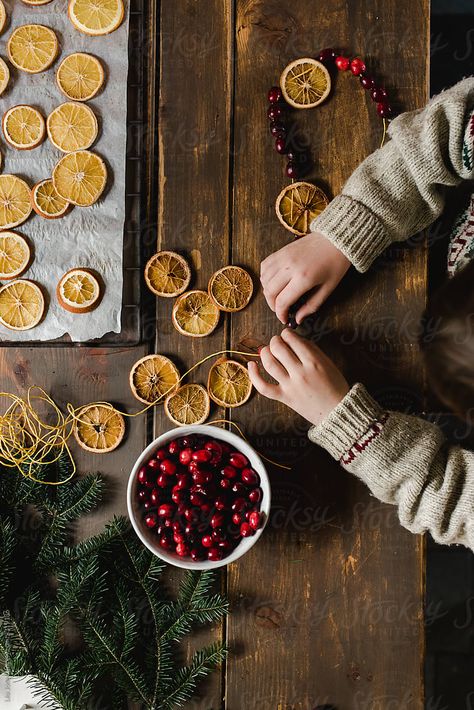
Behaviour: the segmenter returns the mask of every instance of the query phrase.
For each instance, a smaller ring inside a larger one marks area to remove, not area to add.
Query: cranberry
[[[335,59],[335,63],[339,71],[347,71],[349,68],[351,63],[349,58],[342,56],[337,56]]]
[[[192,491],[189,497],[191,504],[199,507],[202,506],[205,501],[206,500],[204,495],[200,492],[196,491]]]
[[[190,552],[191,559],[196,562],[205,560],[206,558],[206,554],[204,550],[197,548],[192,548]]]
[[[163,549],[169,550],[173,549],[174,545],[172,540],[166,535],[162,535],[159,539],[159,543],[160,547],[165,548]]]
[[[208,483],[212,480],[212,474],[207,470],[201,470],[196,471],[192,473],[192,478],[195,483],[201,485]]]
[[[377,103],[384,102],[385,102],[388,96],[387,91],[382,87],[377,87],[375,86],[371,91],[371,97],[373,101]]]
[[[155,506],[157,506],[160,502],[161,495],[157,488],[153,488],[150,493],[150,502]]]
[[[210,525],[213,529],[218,528],[223,526],[225,522],[225,517],[223,513],[221,512],[217,512],[212,516],[210,521]]]
[[[252,486],[260,484],[260,478],[257,472],[250,468],[244,468],[241,474],[241,478],[244,483],[248,485],[252,485]]]
[[[278,122],[271,122],[270,125],[270,129],[271,135],[275,137],[276,138],[285,138],[286,134],[287,134],[287,130],[284,124],[280,122],[276,121]]]
[[[233,546],[231,542],[227,539],[224,540],[218,543],[218,547],[223,551],[225,555],[229,554],[233,548]]]
[[[201,543],[203,547],[208,548],[212,547],[213,543],[213,540],[211,535],[210,534],[206,534],[202,536]]]
[[[145,489],[143,488],[138,491],[138,500],[141,502],[145,502],[147,499],[148,501],[149,492]]]
[[[232,511],[235,513],[239,513],[245,509],[246,505],[246,501],[243,497],[239,497],[234,500],[234,501],[231,506]]]
[[[212,456],[212,452],[207,449],[199,449],[201,450],[194,451],[192,455],[192,459],[197,462],[202,463],[207,463],[211,460]]]
[[[212,440],[205,443],[205,448],[211,452],[211,456],[210,463],[213,465],[217,465],[221,462],[223,452],[221,445],[216,441]]]
[[[261,488],[255,488],[250,491],[248,495],[248,499],[252,504],[256,504],[260,502],[262,498],[263,493]]]
[[[268,117],[271,121],[275,121],[280,118],[283,114],[283,109],[280,105],[276,104],[271,104],[269,108],[268,109],[267,115]]]
[[[171,455],[176,455],[179,453],[180,449],[180,445],[178,440],[175,440],[171,441],[168,447],[168,450]]]
[[[168,478],[166,475],[162,473],[157,477],[156,482],[159,487],[165,488],[167,487],[169,483]]]
[[[291,179],[295,179],[299,177],[300,176],[300,172],[299,167],[297,163],[293,161],[289,161],[287,164],[286,169],[286,175]]]
[[[282,93],[280,87],[276,86],[272,86],[274,87],[271,87],[268,93],[268,101],[272,104],[277,103],[282,100]]]
[[[214,501],[214,506],[216,510],[220,511],[224,510],[227,506],[227,501],[225,497],[223,496],[217,496]]]
[[[220,548],[216,547],[211,547],[208,551],[207,556],[209,561],[218,561],[222,559],[223,557],[223,552]]]
[[[176,485],[172,488],[172,490],[171,497],[174,503],[179,503],[185,501],[186,497],[186,493],[183,489]]]
[[[255,531],[248,522],[243,522],[240,527],[240,533],[242,537],[248,537],[254,534],[256,532]]]
[[[156,452],[155,456],[158,461],[161,461],[167,458],[168,454],[166,448],[161,448]],[[149,465],[151,465],[153,460],[149,462]]]
[[[180,463],[184,465],[188,465],[192,459],[193,449],[189,447],[186,448],[181,450],[179,454],[179,459]]]
[[[242,454],[238,452],[233,452],[229,458],[229,463],[236,468],[241,469],[248,465],[248,459]]]
[[[137,479],[140,484],[145,485],[147,484],[148,478],[148,472],[146,467],[142,466],[139,470],[137,475]]]
[[[366,66],[364,62],[359,58],[355,58],[351,61],[350,65],[350,69],[352,73],[354,76],[358,76],[366,71]]]
[[[183,516],[184,515],[186,510],[187,510],[187,506],[185,502],[180,502],[177,507],[177,513],[179,516]]]
[[[320,52],[317,58],[319,62],[326,63],[336,60],[337,54],[334,49],[330,48],[326,48],[321,51]]]
[[[223,476],[228,479],[232,479],[236,477],[238,474],[237,470],[234,466],[228,465],[221,470],[222,477]]]
[[[197,511],[195,509],[191,508],[186,508],[184,512],[184,516],[185,520],[189,523],[196,523],[199,519],[199,515]]]
[[[191,478],[188,474],[180,473],[182,474],[178,474],[176,483],[175,488],[184,489],[186,489],[190,487],[191,483]]]
[[[235,482],[232,487],[232,492],[239,496],[241,496],[246,493],[246,489],[244,485],[240,482]]]
[[[155,513],[149,513],[144,517],[145,524],[149,529],[156,527],[157,523],[157,518]]]
[[[278,137],[275,141],[275,150],[280,154],[285,154],[287,150],[287,148],[285,138],[281,137]]]
[[[178,544],[178,543],[182,543],[186,542],[186,538],[184,534],[181,532],[174,532],[173,537],[174,542]]]
[[[222,478],[219,483],[219,485],[222,489],[227,490],[231,488],[232,484],[231,480],[226,478]]]
[[[218,544],[222,542],[226,539],[226,536],[224,532],[220,529],[216,529],[212,531],[211,536],[214,543],[218,543]]]
[[[383,118],[387,118],[391,116],[392,112],[391,106],[386,102],[379,102],[381,103],[377,103],[377,113]]]
[[[172,504],[167,503],[160,505],[158,509],[158,514],[159,516],[167,519],[171,519],[172,518],[174,514],[176,509],[174,505]]]
[[[183,542],[179,542],[176,546],[176,552],[178,556],[183,557],[189,556],[190,551],[188,546]]]
[[[248,521],[249,525],[255,530],[257,530],[261,525],[263,521],[263,519],[262,514],[258,511],[252,511],[249,516]]]
[[[180,522],[178,521],[173,521],[171,525],[172,530],[175,532],[181,532],[182,530],[182,526]]]
[[[373,78],[364,74],[360,75],[360,82],[364,89],[369,90],[373,88],[375,84],[375,82]]]
[[[173,524],[172,520],[168,518],[164,520],[163,524],[165,528],[172,528]]]
[[[177,470],[177,467],[175,462],[170,459],[166,459],[161,462],[160,466],[160,470],[166,475],[171,476],[175,474]]]
[[[195,528],[193,524],[189,523],[185,526],[184,531],[185,535],[189,537],[193,536],[195,532]]]
[[[184,448],[188,448],[189,446],[191,449],[194,445],[196,440],[196,436],[194,435],[190,435],[186,436],[181,439],[183,449]]]
[[[232,523],[235,525],[240,526],[240,525],[243,521],[242,515],[240,513],[236,512],[232,515]]]

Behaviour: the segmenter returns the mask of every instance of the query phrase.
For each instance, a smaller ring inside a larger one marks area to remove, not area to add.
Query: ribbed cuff
[[[389,236],[378,218],[363,204],[344,194],[340,194],[326,207],[320,215],[313,220],[310,226],[311,231],[319,231],[345,255],[359,272],[366,272],[373,262],[391,242]]]
[[[362,384],[356,384],[352,388],[335,408],[319,425],[311,427],[308,434],[311,441],[327,450],[334,459],[339,460],[368,430],[372,424],[383,416],[384,411],[370,395]]]

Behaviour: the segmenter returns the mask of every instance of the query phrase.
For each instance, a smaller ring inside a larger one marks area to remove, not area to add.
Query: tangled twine
[[[25,399],[12,393],[0,392],[0,397],[10,402],[4,414],[0,415],[0,460],[3,465],[10,468],[17,468],[23,476],[37,483],[55,486],[67,483],[76,473],[76,465],[69,446],[69,441],[78,423],[86,423],[79,417],[84,408],[92,406],[112,406],[107,402],[95,402],[77,407],[68,402],[66,408],[67,414],[63,413],[57,404],[41,387],[35,385],[28,388]],[[44,481],[34,475],[40,467],[57,463],[65,453],[72,464],[72,471],[66,478],[56,481]],[[246,357],[259,357],[252,353],[229,350],[224,350],[208,355],[197,362],[178,379],[178,385],[188,375],[207,360],[225,354],[242,355]],[[152,402],[135,413],[128,413],[112,408],[126,418],[135,418],[145,413],[151,408],[161,403],[176,386],[174,385]],[[212,425],[226,424],[234,426],[244,440],[248,441],[241,429],[235,422],[227,419],[219,419],[208,423]],[[290,470],[291,467],[279,463],[261,454],[264,460],[280,468]],[[48,412],[41,416],[38,410],[41,406]]]

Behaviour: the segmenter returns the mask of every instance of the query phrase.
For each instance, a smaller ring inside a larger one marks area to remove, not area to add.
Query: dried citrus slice
[[[146,404],[150,404],[156,402],[165,395],[169,395],[179,382],[179,371],[172,361],[168,358],[159,354],[154,354],[145,357],[137,361],[132,367],[129,378],[130,385],[133,395],[140,401]]]
[[[5,26],[7,17],[6,16],[6,12],[4,4],[2,0],[0,0],[0,33],[2,32]]]
[[[19,150],[27,150],[35,148],[44,140],[45,134],[45,122],[41,113],[34,107],[27,105],[18,105],[9,109],[3,116],[2,123],[3,133],[8,144]]]
[[[49,139],[56,148],[66,153],[69,153],[89,148],[96,140],[98,133],[98,124],[96,116],[90,107],[85,104],[74,102],[67,102],[62,104],[52,111],[47,120],[47,130]]]
[[[39,6],[47,4],[51,2],[53,0],[21,0],[26,4],[32,6]]]
[[[8,66],[4,60],[0,56],[0,95],[2,95],[7,87],[9,82],[10,76],[10,71]]]
[[[30,24],[21,26],[15,29],[8,40],[7,49],[9,57],[13,65],[18,69],[30,73],[39,73],[49,68],[56,58],[59,48],[58,40],[55,33],[51,28],[36,24]]]
[[[76,29],[88,35],[103,35],[111,33],[119,27],[123,20],[124,16],[124,7],[123,0],[69,0],[68,12],[70,20]]]
[[[66,154],[54,167],[52,178],[55,189],[61,197],[71,203],[80,206],[90,206],[98,200],[105,187],[107,179],[107,171],[104,161],[95,153],[85,150]]]
[[[202,385],[196,384],[185,384],[178,389],[165,400],[164,407],[165,413],[172,422],[177,425],[195,425],[204,423],[209,416],[210,408],[210,401],[208,393]]]
[[[249,399],[252,388],[252,384],[246,368],[238,362],[233,360],[219,360],[210,368],[208,379],[208,392],[212,400],[221,406],[228,407],[236,407],[242,405]]]
[[[181,334],[193,337],[203,337],[212,333],[218,324],[220,311],[206,292],[199,290],[191,290],[180,295],[175,302],[172,313],[172,321],[174,326]]]
[[[104,70],[100,61],[95,57],[89,54],[77,52],[68,56],[62,61],[57,70],[56,78],[58,86],[62,93],[68,98],[74,101],[86,101],[94,97],[100,90],[104,82]]]
[[[4,174],[0,176],[0,230],[10,229],[21,224],[27,220],[32,210],[30,199],[30,189],[26,182],[14,175]]]
[[[170,251],[160,251],[151,257],[146,265],[144,274],[146,283],[149,288],[155,295],[165,297],[176,297],[185,291],[189,284],[191,277],[190,267],[185,259],[177,253]]]
[[[302,58],[294,61],[287,65],[283,71],[280,78],[280,84],[284,98],[292,107],[306,109],[315,107],[324,101],[329,94],[331,87],[331,82],[329,72],[322,63],[311,58]]]
[[[39,323],[43,316],[45,308],[44,298],[41,290],[34,282],[24,279],[18,279],[0,287],[0,323],[12,330],[22,331],[33,328]]]
[[[0,233],[0,279],[5,280],[17,278],[23,274],[27,269],[29,265],[31,257],[31,252],[30,247],[25,238],[14,232],[8,231]]]
[[[251,298],[253,291],[253,283],[251,277],[247,271],[240,267],[234,266],[227,266],[214,273],[209,282],[208,290],[211,297],[220,310],[228,312],[235,312],[241,310],[247,306]]]
[[[285,187],[277,197],[275,208],[279,220],[286,229],[299,236],[303,236],[309,233],[312,220],[322,212],[328,203],[328,199],[324,192],[318,187],[307,182],[295,182]]]
[[[60,280],[57,286],[56,292],[59,304],[66,310],[73,313],[89,313],[99,305],[102,294],[101,284],[92,271],[86,268],[74,268],[65,273]]]
[[[49,178],[38,183],[32,188],[31,195],[32,206],[35,212],[40,216],[47,219],[54,219],[62,217],[70,209],[71,205],[59,195],[54,187],[52,180]]]
[[[80,409],[77,414],[77,418],[74,423],[73,431],[75,438],[80,446],[85,450],[94,453],[107,453],[112,451],[118,447],[124,438],[125,432],[125,424],[124,417],[111,404],[105,403],[87,405]]]

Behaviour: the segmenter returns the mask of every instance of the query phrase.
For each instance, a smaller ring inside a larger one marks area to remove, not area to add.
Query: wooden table
[[[222,573],[222,588],[231,598],[232,612],[223,626],[212,631],[214,637],[227,639],[231,652],[226,667],[203,686],[201,699],[189,705],[202,710],[308,710],[328,703],[342,710],[422,709],[423,627],[423,541],[400,528],[395,511],[370,497],[366,489],[305,438],[306,424],[283,407],[256,396],[234,415],[259,450],[295,465],[292,471],[270,470],[274,495],[273,516],[261,541],[248,555]],[[184,251],[193,259],[196,287],[205,287],[211,272],[229,262],[249,266],[257,280],[261,260],[289,240],[274,216],[274,199],[285,183],[282,159],[273,153],[266,120],[266,93],[288,61],[331,45],[365,57],[405,110],[421,106],[427,100],[428,0],[325,0],[162,0],[159,15],[154,2],[150,4],[159,34],[157,185],[156,246]],[[318,341],[343,366],[350,380],[363,380],[378,397],[397,406],[419,407],[422,376],[413,327],[424,305],[426,286],[426,252],[420,245],[417,249],[395,248],[363,278],[352,274],[303,334]],[[115,401],[131,410],[136,406],[126,384],[131,364],[148,350],[146,345],[129,348],[2,348],[2,387],[22,392],[29,384],[40,383],[60,402]],[[380,143],[381,124],[370,101],[353,78],[339,76],[333,97],[319,108],[296,116],[315,159],[314,178],[335,195],[355,166]],[[248,309],[230,318],[207,340],[188,340],[176,334],[170,323],[171,304],[159,299],[156,312],[156,351],[172,355],[183,368],[208,353],[237,345],[246,337],[265,342],[281,328],[259,292]],[[125,512],[124,492],[129,468],[148,438],[145,418],[130,423],[126,444],[108,457],[79,456],[81,471],[100,469],[114,483],[114,493],[103,509],[83,522],[83,534],[95,531],[114,513]],[[154,425],[156,434],[170,425],[157,410]],[[194,381],[206,381],[206,365]]]

